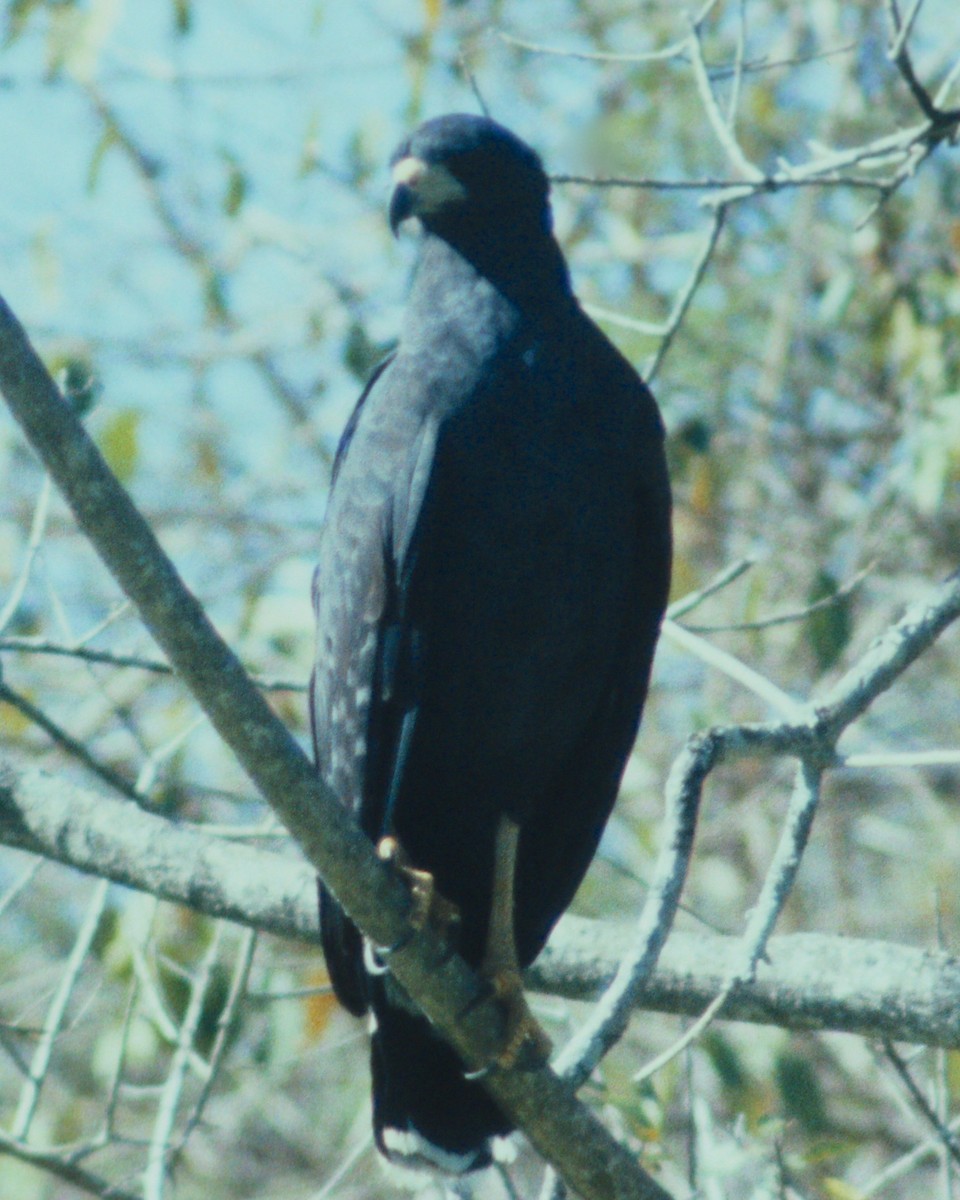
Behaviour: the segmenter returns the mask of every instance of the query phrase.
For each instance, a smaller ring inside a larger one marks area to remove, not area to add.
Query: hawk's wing
[[[398,565],[406,558],[430,473],[437,425],[426,406],[415,401],[430,390],[406,363],[391,356],[377,370],[357,402],[338,449],[312,589],[318,639],[310,688],[310,712],[315,759],[319,772],[373,840],[379,837],[390,785],[402,747],[400,727],[411,705],[401,693],[396,667],[401,653],[397,592]],[[366,1006],[360,934],[321,886],[321,929],[328,968],[338,995],[347,1008],[360,1015]]]

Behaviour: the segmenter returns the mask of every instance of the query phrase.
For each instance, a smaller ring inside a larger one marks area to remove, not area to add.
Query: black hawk
[[[450,114],[422,124],[392,156],[391,228],[416,217],[420,232],[418,259],[396,352],[376,370],[356,405],[338,448],[314,587],[317,640],[311,707],[318,769],[381,850],[459,911],[456,947],[503,1000],[505,1015],[504,1067],[545,1044],[523,1003],[519,971],[536,957],[578,887],[598,844],[637,730],[668,589],[671,550],[669,489],[659,408],[636,372],[578,306],[552,227],[546,174],[537,155],[510,131],[484,117]],[[353,1014],[372,1013],[373,1120],[378,1148],[391,1160],[461,1173],[490,1163],[492,1142],[512,1125],[400,991],[332,897],[321,890],[321,926],[327,965],[338,997]]]

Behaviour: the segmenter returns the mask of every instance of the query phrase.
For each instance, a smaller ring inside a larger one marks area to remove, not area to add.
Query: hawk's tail
[[[377,1147],[392,1164],[407,1168],[459,1174],[489,1165],[495,1153],[490,1141],[508,1135],[513,1127],[478,1081],[464,1079],[464,1066],[454,1051],[435,1033],[424,1017],[413,1012],[395,996],[396,984],[385,976],[368,979],[369,997],[376,1025],[372,1035],[373,1120]]]

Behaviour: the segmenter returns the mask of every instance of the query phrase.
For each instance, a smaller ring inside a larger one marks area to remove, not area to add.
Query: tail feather
[[[426,1019],[399,1005],[388,994],[395,986],[386,979],[368,979],[369,996],[376,1024],[371,1047],[374,1133],[379,1150],[394,1164],[459,1174],[489,1165],[492,1158],[490,1140],[510,1133],[513,1127],[479,1082],[464,1079],[464,1066],[455,1052],[433,1030]]]
[[[321,938],[327,970],[337,998],[353,1016],[364,1016],[368,1007],[366,978],[363,966],[363,944],[360,932],[318,878],[318,895]]]

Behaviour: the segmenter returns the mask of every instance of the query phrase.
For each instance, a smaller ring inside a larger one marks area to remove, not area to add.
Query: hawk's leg
[[[384,836],[377,845],[377,852],[380,858],[391,865],[405,880],[410,890],[411,900],[409,923],[415,931],[430,927],[447,943],[455,943],[460,917],[459,909],[440,893],[430,872],[414,867],[396,837]]]
[[[551,1042],[530,1011],[523,990],[521,971],[517,955],[514,923],[515,883],[520,826],[505,816],[501,816],[495,839],[492,900],[485,952],[479,972],[503,1008],[505,1016],[505,1043],[496,1058],[496,1065],[504,1069],[527,1065],[540,1065],[548,1060],[551,1050]]]

